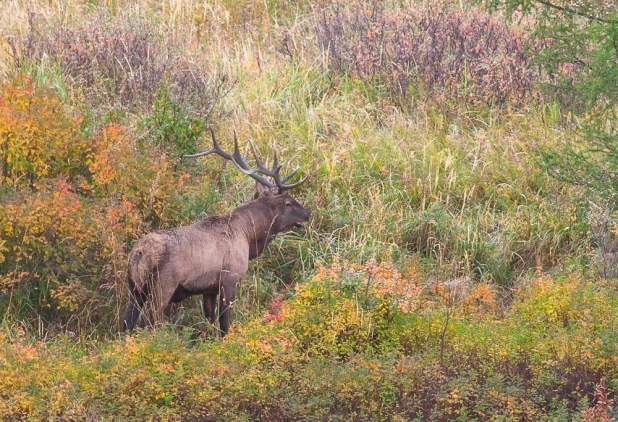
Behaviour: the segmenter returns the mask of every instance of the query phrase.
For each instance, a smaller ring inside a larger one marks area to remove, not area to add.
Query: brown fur
[[[216,299],[219,295],[219,321],[221,333],[226,334],[229,328],[229,308],[235,297],[236,289],[248,269],[249,260],[258,257],[277,234],[291,229],[309,220],[309,213],[295,200],[287,194],[278,194],[258,186],[259,198],[238,208],[226,215],[212,216],[188,226],[154,232],[145,236],[136,243],[129,257],[127,275],[130,292],[130,301],[124,317],[125,328],[132,329],[136,325],[143,327],[162,320],[164,311],[169,303],[177,303],[193,295],[200,294],[204,295],[204,311],[208,319],[214,323],[216,319]]]

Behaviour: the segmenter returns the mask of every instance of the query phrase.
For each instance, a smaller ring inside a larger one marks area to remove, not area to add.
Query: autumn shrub
[[[64,329],[83,334],[98,329],[108,330],[114,325],[123,299],[126,255],[133,241],[143,233],[181,219],[182,199],[178,192],[190,176],[176,171],[168,155],[161,149],[144,147],[120,125],[109,125],[91,135],[85,133],[82,119],[70,115],[67,108],[52,91],[35,87],[29,80],[20,78],[16,82],[5,84],[0,95],[0,129],[3,133],[3,193],[0,201],[0,311],[5,319],[30,323],[40,319],[45,329]]]
[[[176,40],[161,33],[146,16],[129,12],[114,15],[101,8],[93,8],[91,13],[85,14],[79,24],[56,22],[47,24],[33,12],[29,18],[29,28],[23,36],[11,38],[15,66],[20,71],[27,71],[38,66],[59,67],[62,80],[92,107],[91,112],[101,109],[112,111],[117,108],[143,112],[147,112],[156,100],[159,90],[165,87],[175,101],[182,102],[196,114],[205,118],[211,114],[219,97],[223,92],[227,81],[223,75],[209,73],[183,52]]]
[[[265,314],[245,324],[236,324],[225,339],[195,339],[190,330],[161,329],[157,332],[143,331],[110,341],[77,343],[63,335],[47,342],[32,342],[20,328],[0,331],[0,418],[51,418],[79,420],[148,419],[240,419],[287,420],[291,419],[424,420],[575,420],[606,417],[616,393],[616,324],[615,287],[608,283],[584,281],[574,275],[561,279],[537,278],[519,288],[510,307],[502,308],[498,292],[489,285],[477,286],[452,280],[428,282],[412,267],[400,272],[387,263],[362,265],[341,262],[321,267],[286,300],[277,300]],[[321,330],[309,331],[314,324]]]
[[[2,309],[5,316],[11,311],[10,317],[43,316],[46,320],[50,317],[65,321],[70,317],[80,318],[86,307],[90,309],[97,298],[96,292],[91,289],[101,269],[96,267],[103,262],[94,258],[106,249],[99,234],[99,225],[104,223],[104,217],[85,200],[72,191],[72,185],[64,179],[58,179],[52,186],[39,192],[17,195],[13,201],[3,204],[0,220],[0,232],[8,249],[1,265]]]
[[[177,167],[175,162],[161,149],[142,146],[138,140],[128,134],[126,128],[116,125],[109,125],[100,131],[96,139],[97,148],[92,153],[89,169],[92,179],[90,195],[103,203],[107,201],[124,204],[123,206],[136,211],[139,216],[136,223],[144,225],[150,229],[160,228],[162,223],[175,219],[182,207],[180,200],[180,190],[191,176]]]
[[[420,290],[415,274],[403,275],[388,265],[380,266],[371,263],[366,266],[354,265],[341,266],[338,262],[327,268],[318,264],[317,271],[308,283],[297,285],[292,299],[284,304],[276,296],[264,320],[268,323],[276,325],[276,329],[293,334],[290,340],[296,349],[309,356],[334,356],[344,359],[355,354],[369,352],[381,353],[398,347],[395,332],[390,331],[394,320],[410,312]]]
[[[525,35],[516,29],[506,26],[504,22],[478,9],[451,9],[437,2],[422,2],[414,6],[392,6],[381,1],[343,3],[323,10],[315,24],[316,42],[326,53],[323,65],[342,75],[363,80],[382,87],[401,104],[408,98],[430,98],[441,103],[461,101],[471,104],[518,104],[533,98],[532,87],[537,75],[525,50]]]
[[[13,82],[4,82],[1,89],[0,102],[0,186],[7,185],[14,187],[33,186],[37,180],[56,177],[60,175],[76,177],[84,172],[86,158],[91,149],[91,144],[80,140],[80,117],[71,116],[53,91],[48,89],[36,89],[32,81],[26,78],[19,78]]]

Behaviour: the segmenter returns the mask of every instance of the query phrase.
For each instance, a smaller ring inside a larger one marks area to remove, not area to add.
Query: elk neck
[[[266,204],[259,201],[253,201],[238,208],[233,211],[234,216],[239,222],[239,226],[246,237],[249,247],[249,259],[253,259],[261,254],[275,237],[277,233],[274,224],[276,216],[275,211]]]

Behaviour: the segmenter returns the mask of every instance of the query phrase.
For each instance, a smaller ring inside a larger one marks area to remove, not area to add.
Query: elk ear
[[[256,193],[255,197],[257,198],[269,193],[269,188],[258,181],[256,183]]]

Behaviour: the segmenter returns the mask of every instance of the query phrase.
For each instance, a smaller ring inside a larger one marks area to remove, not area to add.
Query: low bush
[[[408,420],[576,420],[609,413],[607,406],[616,396],[616,327],[618,323],[615,286],[603,282],[591,283],[572,276],[559,280],[539,278],[520,288],[510,308],[501,308],[497,292],[487,285],[476,286],[452,280],[424,283],[412,265],[406,273],[395,270],[389,265],[336,263],[327,267],[319,266],[312,278],[298,285],[290,300],[276,300],[264,315],[246,324],[236,325],[224,340],[194,340],[189,330],[178,333],[166,328],[154,334],[144,331],[109,342],[77,343],[63,336],[44,343],[30,343],[19,329],[3,329],[0,335],[0,417],[7,419],[53,418],[78,420],[145,419],[174,420],[256,419],[271,420],[305,419]]]
[[[36,181],[61,175],[75,177],[84,172],[86,159],[92,148],[89,142],[80,141],[80,117],[69,115],[55,92],[44,88],[36,89],[31,80],[21,76],[12,83],[4,82],[1,87],[0,102],[0,186],[7,185],[16,188],[26,186],[33,187]]]

